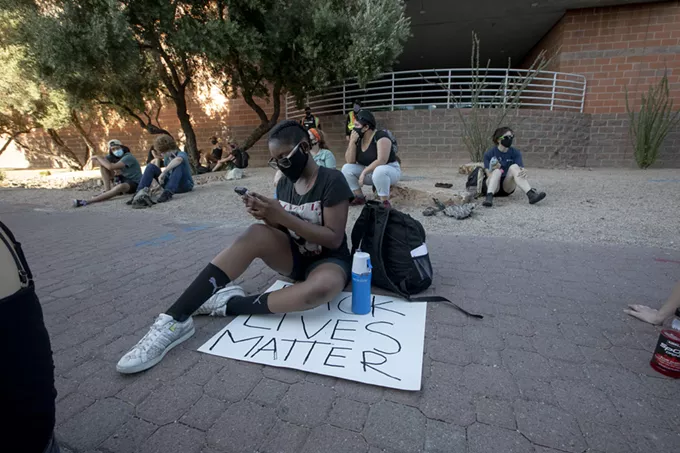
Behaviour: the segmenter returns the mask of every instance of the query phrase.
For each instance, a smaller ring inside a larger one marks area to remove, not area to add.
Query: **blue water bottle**
[[[360,251],[354,253],[352,268],[352,313],[359,315],[363,315],[371,312],[371,283],[372,267],[370,261],[370,254]]]

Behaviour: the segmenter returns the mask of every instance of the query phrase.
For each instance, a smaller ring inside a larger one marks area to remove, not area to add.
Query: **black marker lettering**
[[[365,373],[367,368],[368,368],[381,374],[388,377],[401,382],[401,379],[390,375],[374,367],[373,365],[377,366],[381,366],[387,362],[387,357],[379,353],[372,351],[363,351],[363,359],[361,363],[363,367]],[[383,359],[382,362],[367,362],[367,354],[373,354],[374,356],[378,356]]]
[[[340,365],[330,364],[328,362],[329,358],[333,357],[342,358],[346,358],[346,356],[342,356],[333,354],[334,350],[351,350],[351,348],[339,347],[331,347],[331,349],[325,360],[323,364],[330,367],[345,368],[344,365]]]
[[[373,319],[375,316],[375,296],[373,296],[372,299],[372,314],[371,312]]]
[[[254,353],[252,354],[250,358],[254,358],[256,355],[262,351],[272,351],[273,353],[273,360],[277,360],[277,347],[276,338],[271,338],[269,341]],[[273,348],[268,349],[264,349],[268,346],[273,343]]]
[[[301,316],[301,321],[304,333],[308,340],[312,338],[321,332],[326,326],[330,324],[332,320],[328,320],[323,326],[312,335],[310,336],[307,331],[306,325],[304,320],[304,316]]]
[[[226,332],[228,335],[233,344],[252,340],[257,339],[257,341],[251,348],[243,357],[247,357],[250,352],[261,342],[264,337],[262,336],[252,337],[240,340],[235,340],[230,331],[228,329]],[[213,346],[213,347],[217,344],[217,340]]]
[[[246,319],[243,324],[243,326],[258,329],[267,330],[271,330],[271,328],[259,326],[252,325],[248,324],[248,322],[252,317],[254,315],[250,314]]]
[[[284,320],[287,315],[287,314],[284,313],[278,326],[276,330],[277,332],[279,331]]]
[[[298,341],[297,339],[290,340],[286,339],[282,339],[281,341],[286,342],[291,342],[291,347],[288,352],[284,359],[284,362],[287,361],[295,346]]]
[[[352,296],[346,296],[346,297],[340,300],[337,305],[338,310],[345,314],[353,315],[351,314],[353,314],[350,310],[349,312],[344,310],[343,309],[341,305],[342,303],[351,297]]]
[[[285,362],[291,354],[296,344],[310,344],[311,346],[302,364],[306,364],[306,363],[310,357],[312,352],[317,344],[322,345],[331,345],[331,343],[321,342],[315,340],[313,341],[308,341],[293,339],[294,340],[287,339],[283,339],[279,341],[289,342],[291,343],[291,347],[288,352],[284,360]]]
[[[312,346],[311,346],[309,351],[303,362],[303,365],[306,364],[306,363],[315,347],[317,344],[326,345],[331,345],[331,343],[326,343],[315,341],[313,341]]]
[[[384,305],[394,303],[393,299],[388,301],[381,302],[377,304],[374,303],[374,308],[375,308],[393,313],[403,316],[405,316],[406,315],[402,313],[397,311],[384,308],[381,306]]]
[[[352,339],[335,338],[336,331],[350,331],[355,333],[356,329],[347,329],[339,328],[338,326],[340,322],[351,322],[358,323],[358,320],[345,320],[339,319],[337,320],[336,321],[335,326],[332,333],[330,338],[333,340],[343,341],[350,342],[354,342],[354,340]]]
[[[401,345],[399,341],[393,337],[389,335],[379,331],[370,329],[371,326],[378,324],[387,324],[393,326],[394,324],[390,322],[384,321],[376,321],[378,322],[373,322],[366,325],[365,328],[367,331],[378,334],[390,339],[395,342],[397,346],[397,350],[393,352],[382,351],[374,347],[374,350],[380,353],[385,354],[391,355],[399,353],[402,349]]]

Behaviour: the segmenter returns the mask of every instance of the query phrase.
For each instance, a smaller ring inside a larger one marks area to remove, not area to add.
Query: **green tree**
[[[155,0],[56,0],[50,2],[23,0],[24,22],[24,38],[38,64],[40,77],[51,87],[64,90],[69,96],[69,101],[75,106],[86,108],[96,104],[111,107],[133,120],[151,133],[167,132],[157,122],[153,124],[153,111],[160,107],[159,93],[174,101],[178,118],[184,134],[187,152],[196,160],[198,156],[195,133],[187,108],[187,94],[199,62],[187,54],[174,48],[173,37],[177,32],[177,22],[185,15],[190,15],[191,5],[186,2]]]
[[[405,15],[404,0],[317,0],[311,4],[306,0],[223,0],[215,3],[193,2],[195,15],[186,15],[179,20],[178,33],[174,36],[176,49],[180,49],[205,61],[213,79],[221,83],[222,91],[229,97],[240,95],[259,117],[260,123],[242,145],[247,150],[275,125],[281,113],[281,96],[286,93],[292,95],[300,106],[310,91],[322,89],[347,77],[358,77],[361,84],[365,84],[380,72],[389,69],[399,55],[410,32],[410,21]],[[267,114],[257,97],[272,105],[271,114]]]
[[[0,134],[3,138],[0,147],[0,155],[14,142],[24,148],[29,148],[20,140],[21,136],[38,129],[45,129],[54,142],[60,158],[72,169],[82,169],[83,166],[71,149],[66,146],[59,136],[57,130],[68,125],[71,120],[71,113],[64,92],[46,89],[39,81],[33,60],[29,56],[25,47],[14,43],[14,40],[18,18],[12,11],[3,9],[0,13],[0,65],[3,69],[0,73]]]

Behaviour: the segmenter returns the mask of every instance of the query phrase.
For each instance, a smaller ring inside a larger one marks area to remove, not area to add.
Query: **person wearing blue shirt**
[[[134,207],[142,207],[150,205],[149,189],[154,179],[157,180],[164,190],[156,202],[161,203],[171,200],[174,194],[179,193],[185,193],[191,191],[194,186],[188,154],[184,151],[180,151],[174,139],[168,135],[160,135],[155,138],[154,148],[163,156],[165,167],[162,171],[157,165],[152,163],[147,166],[142,177],[136,194],[131,203]]]
[[[484,167],[488,174],[486,200],[482,203],[486,207],[493,206],[493,196],[510,196],[518,186],[528,197],[530,204],[534,204],[545,198],[546,194],[532,189],[527,179],[522,157],[520,151],[512,147],[514,132],[508,127],[499,127],[494,133],[492,139],[495,146],[484,154]]]

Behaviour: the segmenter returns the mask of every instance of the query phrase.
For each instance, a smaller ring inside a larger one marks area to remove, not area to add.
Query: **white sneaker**
[[[124,374],[131,374],[146,370],[152,367],[162,360],[168,351],[190,338],[196,332],[191,317],[181,323],[176,321],[170,316],[166,314],[160,314],[157,318],[147,334],[127,353],[120,359],[116,367],[117,371]]]
[[[215,294],[196,310],[195,315],[203,315],[218,316],[222,317],[226,316],[226,310],[227,302],[232,298],[238,296],[245,296],[245,293],[241,287],[233,285],[220,290]]]

